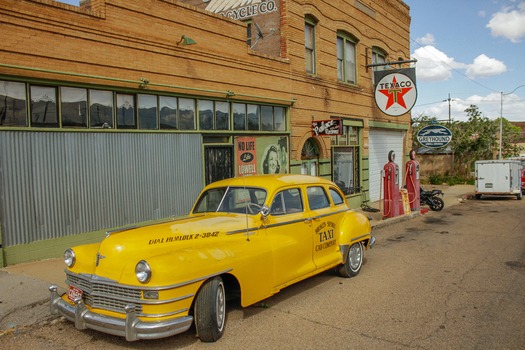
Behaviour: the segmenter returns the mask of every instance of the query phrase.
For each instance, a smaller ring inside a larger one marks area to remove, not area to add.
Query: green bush
[[[439,185],[446,184],[450,186],[461,184],[468,184],[473,185],[475,180],[471,178],[467,178],[459,176],[442,175],[436,174],[431,174],[429,177],[429,183],[433,185]]]

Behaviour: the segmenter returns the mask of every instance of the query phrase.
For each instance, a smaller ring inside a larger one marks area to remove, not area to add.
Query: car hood
[[[246,240],[246,234],[252,235],[257,232],[261,222],[260,217],[235,214],[217,214],[213,213],[195,217],[191,217],[164,223],[135,228],[111,234],[101,242],[98,248],[95,271],[97,276],[125,283],[127,279],[129,283],[135,283],[134,270],[137,263],[141,260],[147,260],[150,264],[157,259],[163,259],[169,253],[173,264],[182,261],[188,253],[198,247],[200,255],[209,255],[204,247],[209,246],[208,252],[213,251],[212,256],[217,255],[218,245],[237,240]],[[217,256],[224,256],[223,252]],[[174,254],[175,249],[178,253]]]

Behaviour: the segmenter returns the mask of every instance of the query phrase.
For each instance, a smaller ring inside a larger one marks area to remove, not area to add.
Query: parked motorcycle
[[[436,189],[435,189],[428,191],[423,190],[423,188],[420,188],[420,204],[423,205],[428,205],[430,209],[434,211],[438,211],[442,210],[444,206],[444,202],[443,199],[437,196],[441,195],[441,197],[444,195],[442,190]]]

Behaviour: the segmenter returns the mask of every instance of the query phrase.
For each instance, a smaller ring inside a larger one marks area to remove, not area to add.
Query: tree
[[[412,131],[413,149],[417,150],[421,147],[417,140],[417,133],[424,127],[431,124],[439,124],[448,128],[452,133],[452,140],[445,148],[453,154],[453,163],[450,173],[453,174],[463,175],[468,177],[474,166],[475,160],[482,160],[497,159],[499,152],[499,119],[495,120],[491,120],[483,116],[476,105],[471,105],[465,111],[469,117],[467,122],[455,121],[448,123],[439,122],[434,118],[425,116],[421,116],[412,120]],[[516,145],[520,135],[521,129],[514,126],[505,119],[503,119],[502,146],[502,158],[505,158],[519,155],[520,147]],[[430,150],[430,153],[442,153],[445,149]]]

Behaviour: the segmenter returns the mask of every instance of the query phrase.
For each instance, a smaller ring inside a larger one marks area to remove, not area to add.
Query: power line
[[[453,67],[451,66],[446,62],[437,57],[431,52],[412,38],[410,38],[411,41],[416,44],[421,48],[441,62],[441,63],[445,65],[458,74],[462,76],[468,80],[476,84],[481,87],[493,92],[499,92],[482,84],[467,76]]]

